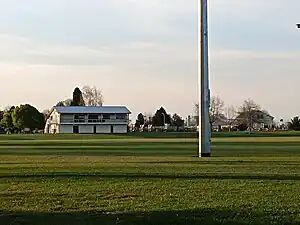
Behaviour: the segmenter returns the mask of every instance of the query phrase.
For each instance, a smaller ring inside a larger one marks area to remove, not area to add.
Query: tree
[[[86,105],[89,106],[102,106],[103,104],[103,96],[101,90],[95,86],[89,87],[91,86],[85,85],[82,89],[82,93],[83,99]]]
[[[159,109],[158,109],[152,119],[152,125],[155,126],[164,126],[166,124],[171,124],[171,116],[168,114],[167,114],[166,110],[162,107]]]
[[[56,105],[57,106],[71,106],[72,104],[72,99],[67,99],[63,101],[59,101]]]
[[[215,121],[216,121],[222,117],[224,112],[224,101],[219,98],[221,97],[217,96],[213,96],[211,99],[210,103],[209,116],[210,121],[211,125],[215,123]]]
[[[85,106],[85,105],[82,94],[81,90],[77,87],[76,87],[73,92],[73,97],[72,101],[71,106]]]
[[[224,115],[226,118],[226,123],[230,128],[231,127],[235,121],[236,115],[236,110],[234,106],[227,106],[224,111]],[[230,129],[229,127],[229,132],[230,130]]]
[[[144,127],[147,127],[152,124],[152,116],[153,118],[152,114],[152,113],[147,112],[149,113],[145,112],[144,114],[145,122]]]
[[[195,103],[194,107],[194,111],[195,115],[194,117],[196,121],[196,123],[199,127],[199,103]]]
[[[135,125],[136,128],[140,128],[141,126],[145,124],[145,119],[143,114],[141,113],[139,113],[137,117],[137,119]]]
[[[296,131],[299,131],[300,129],[300,121],[299,116],[295,116],[295,117],[291,119],[291,120],[288,124],[289,129]]]
[[[2,120],[4,115],[4,111],[0,110],[0,122]]]
[[[223,116],[224,110],[224,101],[218,96],[213,96],[210,101],[209,116],[210,123],[211,125],[217,120]],[[199,103],[195,103],[194,108],[195,117],[197,125],[199,125],[199,112],[200,108],[199,107]]]
[[[6,132],[13,132],[15,129],[13,122],[12,115],[12,113],[15,108],[16,107],[12,106],[10,108],[6,107],[6,109],[4,111],[3,117],[0,123],[2,128],[4,128]]]
[[[256,112],[260,111],[260,107],[254,100],[248,99],[247,101],[246,99],[241,107],[240,106],[238,118],[240,124],[244,124],[247,125],[250,130],[250,132],[253,128],[253,124],[259,120],[259,114]]]
[[[45,120],[46,121],[51,112],[51,110],[49,109],[44,109],[46,110],[42,110],[44,111],[42,112],[44,116]]]
[[[175,113],[174,115],[173,113],[172,120],[172,126],[175,126],[177,128],[177,132],[179,128],[180,127],[184,126],[184,121],[180,116]]]
[[[62,101],[58,101],[60,102],[56,103],[56,106],[63,107],[64,106],[64,102]]]
[[[45,119],[43,114],[39,112],[36,108],[28,104],[24,104],[26,105],[21,105],[16,107],[13,111],[12,114],[13,125],[19,130],[23,130],[24,128],[28,128],[31,130],[36,129],[40,129],[44,128],[45,123]]]

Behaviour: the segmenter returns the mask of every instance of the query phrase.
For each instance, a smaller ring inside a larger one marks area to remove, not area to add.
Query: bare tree
[[[47,119],[50,114],[51,110],[49,109],[44,109],[46,110],[42,110],[44,111],[42,112],[44,116],[45,120],[47,120]]]
[[[67,99],[64,101],[64,105],[67,106],[71,106],[72,102],[72,99]]]
[[[90,87],[92,86],[85,85],[82,89],[82,93],[84,101],[87,107],[88,106],[102,106],[103,104],[103,96],[101,90],[95,86]]]
[[[235,121],[237,113],[237,112],[234,106],[230,105],[228,106],[226,106],[224,112],[224,114],[226,118],[226,122],[229,127],[229,132],[231,128],[231,127]]]
[[[59,101],[56,105],[57,106],[66,106],[64,107],[68,106],[71,106],[72,102],[72,99],[67,99],[63,101]]]
[[[199,103],[195,103],[194,107],[194,111],[195,115],[199,115]]]
[[[145,119],[145,123],[148,125],[151,124],[152,119],[153,115],[153,114],[149,112],[145,112],[144,115]]]
[[[223,115],[224,115],[224,101],[218,96],[214,96],[211,98],[209,114],[210,119],[210,123],[212,124]]]
[[[7,112],[10,111],[12,106],[9,105],[5,107],[3,111],[4,111],[5,114]]]
[[[245,100],[242,106],[240,107],[239,112],[239,120],[243,122],[246,126],[247,125],[250,130],[250,132],[253,128],[253,123],[255,122],[257,113],[260,109],[260,107],[254,100],[248,99],[249,100]]]
[[[194,108],[194,113],[195,115],[194,116],[195,121],[196,119],[196,123],[199,127],[199,103],[195,103]]]

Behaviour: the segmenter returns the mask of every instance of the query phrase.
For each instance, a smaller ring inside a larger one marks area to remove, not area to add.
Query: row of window
[[[127,118],[127,114],[101,114],[103,115],[97,114],[89,114],[88,117],[89,120],[107,119],[125,119]],[[74,115],[74,119],[77,120],[85,119],[85,115]]]
[[[102,119],[88,119],[87,121],[84,119],[61,119],[61,123],[84,123],[88,122],[89,123],[104,123],[108,120]],[[107,119],[109,120],[122,121],[126,121],[126,119]]]

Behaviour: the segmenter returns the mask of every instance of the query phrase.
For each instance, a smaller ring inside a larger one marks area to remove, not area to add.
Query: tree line
[[[254,124],[259,123],[263,123],[265,115],[271,116],[268,111],[263,109],[258,103],[251,99],[244,100],[244,101],[241,105],[236,107],[232,105],[225,105],[225,102],[218,96],[213,96],[210,101],[209,118],[212,128],[214,124],[219,121],[222,120],[229,130],[233,127],[239,130],[244,130],[249,129],[250,131],[254,129]],[[300,131],[300,116],[296,116],[289,120],[285,125],[283,119],[280,119],[279,126],[273,125],[274,128]],[[195,102],[194,108],[195,118],[197,125],[199,125],[199,104]]]
[[[262,122],[264,115],[270,115],[267,111],[262,109],[254,100],[250,99],[244,100],[243,104],[237,107],[230,105],[225,105],[224,101],[218,96],[213,96],[210,101],[209,118],[212,127],[219,121],[223,121],[223,124],[227,125],[230,130],[233,126],[239,130],[254,130],[254,124]],[[22,104],[18,106],[7,106],[4,110],[0,110],[0,130],[13,133],[22,131],[25,129],[32,131],[36,129],[43,129],[46,121],[50,113],[51,109],[46,109],[40,112],[33,106],[29,104]],[[150,113],[139,113],[133,124],[136,130],[147,129],[150,127],[162,127],[166,124],[176,128],[178,130],[184,126],[186,121],[176,113],[172,115],[168,113],[164,107],[160,107],[153,115]],[[57,102],[55,106],[103,106],[103,96],[101,90],[95,86],[84,85],[81,91],[77,86],[73,91],[72,98],[65,99]],[[300,130],[300,116],[296,116],[287,123],[288,128],[292,130]],[[194,109],[195,114],[193,117],[197,125],[199,125],[199,104],[195,102]],[[282,118],[280,121],[283,122]]]
[[[155,114],[153,115],[145,113],[140,113],[138,114],[134,124],[134,129],[137,131],[142,130],[140,129],[146,130],[150,128],[151,127],[163,127],[167,124],[171,126],[176,128],[177,131],[184,126],[185,121],[182,117],[177,114],[176,113],[172,115],[168,114],[164,108],[165,107],[160,107],[160,108],[156,110]]]
[[[236,107],[232,105],[225,105],[225,102],[218,96],[213,96],[210,101],[209,118],[210,123],[212,128],[217,122],[222,121],[224,125],[226,125],[229,130],[233,128],[240,130],[244,130],[249,129],[250,131],[254,129],[254,125],[259,123],[263,123],[266,115],[272,117],[267,111],[262,109],[260,105],[251,99],[244,100],[244,101],[241,105]],[[195,116],[198,126],[199,124],[199,104],[195,103]]]

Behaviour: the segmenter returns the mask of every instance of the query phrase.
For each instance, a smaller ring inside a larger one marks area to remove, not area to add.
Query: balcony
[[[64,119],[60,121],[60,124],[113,124],[118,123],[122,124],[126,123],[126,124],[130,121],[127,119],[102,119],[92,120],[84,119],[86,120],[80,119]]]

